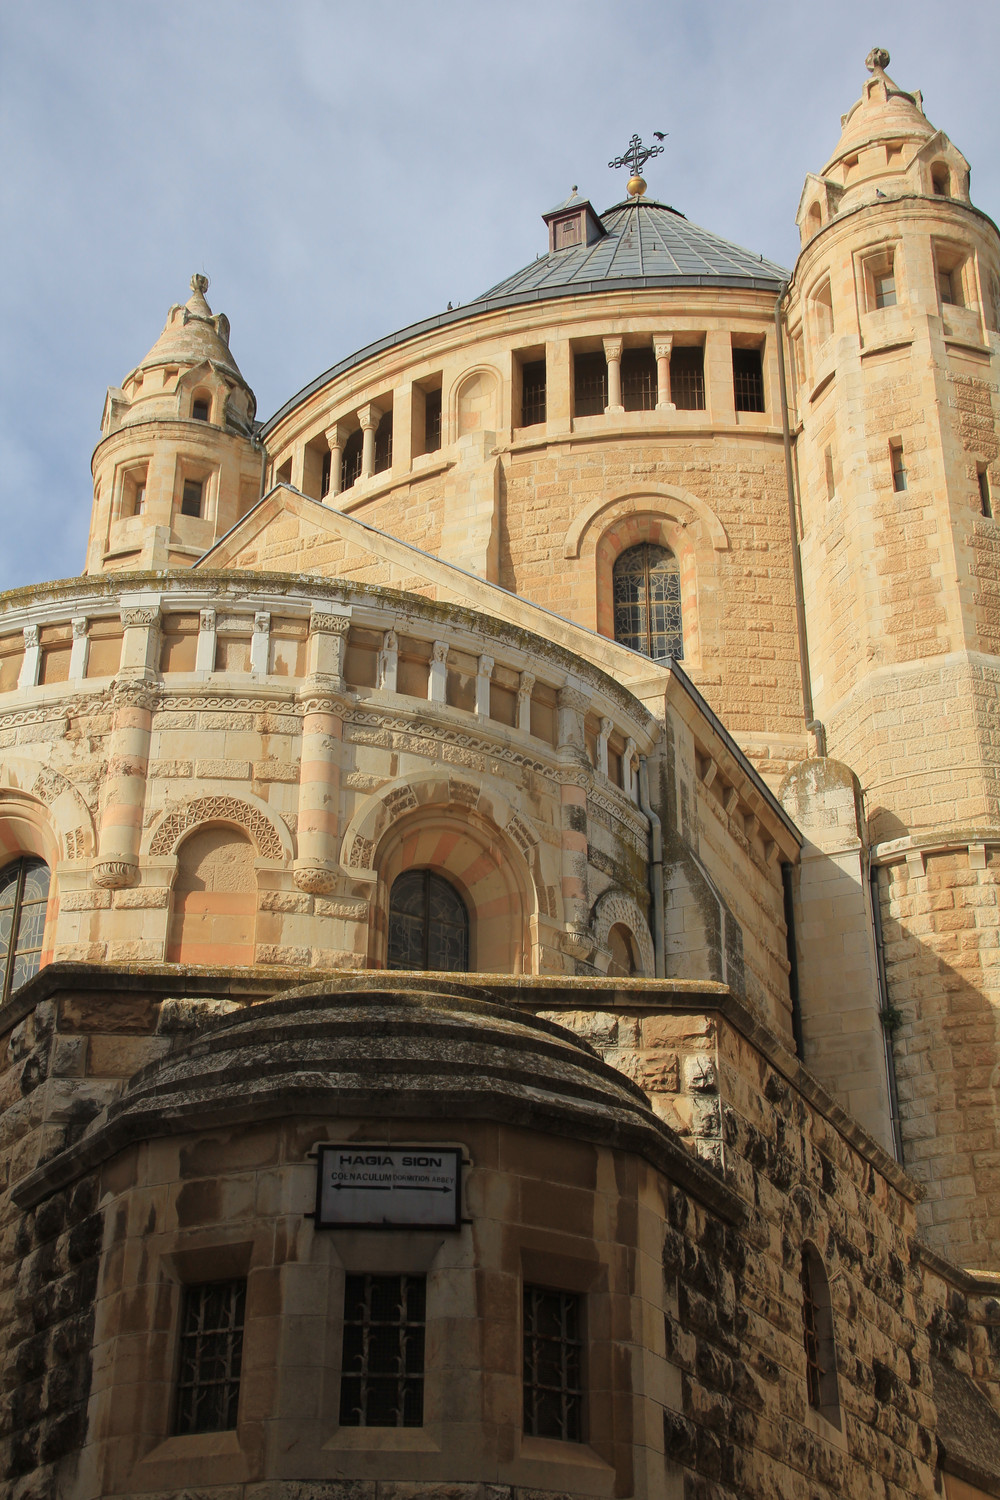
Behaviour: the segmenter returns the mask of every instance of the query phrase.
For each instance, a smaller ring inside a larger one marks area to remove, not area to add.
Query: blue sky
[[[1000,0],[856,0],[814,6],[806,0],[663,0],[622,5],[603,0],[439,0],[366,6],[334,0],[36,0],[0,6],[0,262],[0,588],[75,574],[82,566],[91,498],[89,466],[105,394],[152,346],[172,301],[185,300],[191,271],[209,272],[211,305],[231,318],[233,351],[266,417],[318,373],[367,341],[481,292],[545,248],[540,214],[578,185],[601,209],[622,195],[624,176],[606,168],[632,135],[667,130],[666,151],[647,171],[651,191],[700,223],[789,267],[797,250],[794,216],[804,173],[820,168],[838,138],[840,116],[859,95],[870,46],[888,47],[897,84],[923,90],[926,111],[971,160],[973,201],[1000,219],[1000,111],[997,106]]]

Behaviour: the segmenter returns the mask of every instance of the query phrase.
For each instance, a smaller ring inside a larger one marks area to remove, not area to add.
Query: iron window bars
[[[228,1430],[236,1427],[242,1359],[246,1293],[246,1278],[187,1286],[184,1291],[176,1407],[175,1432],[179,1435]]]
[[[581,1442],[583,1421],[581,1299],[577,1294],[561,1292],[525,1285],[523,1292],[523,1381],[524,1431],[526,1435]]]
[[[426,1276],[347,1275],[345,1287],[340,1422],[343,1426],[382,1427],[420,1427],[423,1423],[426,1298]]]

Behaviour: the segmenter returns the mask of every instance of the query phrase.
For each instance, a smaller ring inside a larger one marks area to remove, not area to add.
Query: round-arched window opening
[[[932,184],[935,195],[949,198],[951,178],[949,169],[945,162],[939,162],[932,163],[931,172]]]
[[[469,968],[469,916],[464,902],[452,884],[428,869],[407,871],[399,876],[392,885],[389,904],[387,969],[395,970],[467,972]]]
[[[623,552],[613,567],[614,636],[618,642],[655,660],[683,660],[683,637],[679,563],[672,551],[664,546],[644,542]]]
[[[608,977],[630,977],[636,975],[639,970],[634,939],[632,933],[621,923],[612,926],[608,936],[608,945],[611,955],[611,960],[608,970]]]
[[[46,911],[50,881],[50,870],[45,862],[36,858],[25,857],[8,864],[0,873],[0,1000],[5,1000],[37,973],[40,967]]]

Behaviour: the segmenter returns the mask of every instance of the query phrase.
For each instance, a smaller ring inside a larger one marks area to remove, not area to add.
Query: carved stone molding
[[[139,870],[136,864],[118,860],[107,860],[95,864],[92,873],[92,883],[104,889],[122,889],[137,885],[139,881]]]
[[[115,678],[110,685],[108,695],[114,708],[119,709],[123,708],[138,709],[153,712],[160,706],[161,694],[158,686],[142,680],[131,680],[127,678]]]
[[[284,856],[281,840],[273,826],[259,809],[234,797],[219,795],[199,798],[166,815],[158,826],[149,846],[150,856],[163,856],[171,854],[182,834],[197,825],[217,821],[232,823],[244,829],[252,839],[263,858],[279,860]]]
[[[120,615],[123,628],[146,627],[156,626],[160,623],[161,613],[159,606],[153,606],[131,607],[122,609]]]
[[[315,895],[324,895],[333,890],[337,882],[337,870],[320,866],[297,866],[294,870],[293,876],[296,887],[304,892]]]
[[[311,633],[325,633],[345,636],[348,632],[350,627],[350,618],[345,615],[325,613],[314,611],[310,616],[309,628]]]

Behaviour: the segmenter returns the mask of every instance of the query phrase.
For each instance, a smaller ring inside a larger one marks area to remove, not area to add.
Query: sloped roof
[[[781,267],[694,224],[669,206],[654,200],[639,199],[618,203],[600,216],[606,235],[594,243],[549,252],[480,295],[467,309],[478,302],[521,295],[533,299],[572,292],[599,291],[598,282],[627,283],[637,286],[677,286],[718,285],[776,289],[790,274]]]

